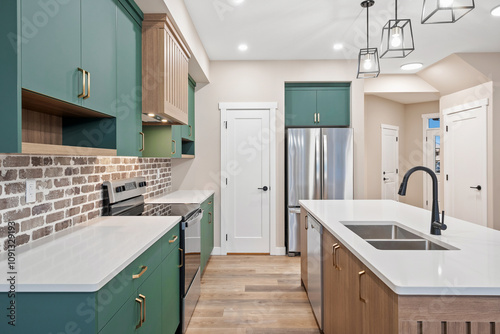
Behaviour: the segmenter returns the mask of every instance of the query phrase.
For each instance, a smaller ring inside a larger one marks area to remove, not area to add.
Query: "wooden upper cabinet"
[[[170,121],[170,124],[184,125],[188,124],[188,67],[190,56],[189,51],[166,14],[145,14],[142,28],[143,32],[142,44],[143,60],[143,112],[156,114]]]

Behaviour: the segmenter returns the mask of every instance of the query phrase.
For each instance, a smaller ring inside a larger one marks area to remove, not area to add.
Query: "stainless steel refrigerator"
[[[294,255],[300,251],[300,240],[299,227],[300,211],[299,200],[312,199],[353,199],[353,132],[351,128],[288,128],[287,133],[287,211],[287,246],[289,255]]]

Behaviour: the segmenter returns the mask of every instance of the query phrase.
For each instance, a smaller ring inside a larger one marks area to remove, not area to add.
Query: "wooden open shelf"
[[[72,146],[58,145],[42,144],[34,143],[22,142],[22,153],[25,154],[55,155],[87,156],[117,156],[117,149],[109,149],[93,148]]]
[[[183,154],[182,154],[181,158],[186,159],[194,159],[195,157],[195,155]]]

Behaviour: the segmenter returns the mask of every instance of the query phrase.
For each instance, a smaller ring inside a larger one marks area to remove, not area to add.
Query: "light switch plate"
[[[26,203],[31,203],[36,202],[36,180],[32,179],[28,179],[27,181],[26,179]]]

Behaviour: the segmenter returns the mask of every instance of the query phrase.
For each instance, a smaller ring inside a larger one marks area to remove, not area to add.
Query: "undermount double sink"
[[[440,242],[432,241],[408,229],[401,226],[396,222],[388,221],[343,221],[342,223],[350,230],[356,234],[378,250],[423,250],[427,251],[436,250],[456,250],[457,248]]]

